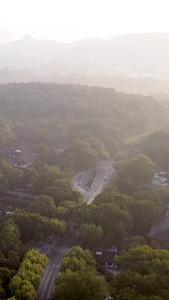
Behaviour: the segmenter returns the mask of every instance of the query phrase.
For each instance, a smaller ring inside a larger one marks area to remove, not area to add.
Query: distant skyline
[[[6,0],[1,3],[0,18],[0,43],[9,42],[13,40],[21,39],[24,35],[29,34],[36,39],[45,39],[54,40],[58,42],[72,42],[78,40],[92,38],[110,39],[115,36],[126,35],[124,34],[155,32],[160,33],[164,32],[169,33],[168,0],[92,0],[87,0],[83,1],[79,0],[28,0]]]

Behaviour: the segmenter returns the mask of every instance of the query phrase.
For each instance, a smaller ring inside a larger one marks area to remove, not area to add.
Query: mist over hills
[[[165,33],[161,34],[153,33],[147,34],[136,34],[114,37],[109,40],[95,39],[83,40],[67,44],[65,43],[58,43],[54,41],[42,40],[36,40],[27,35],[20,40],[0,45],[0,82],[5,83],[10,82],[49,81],[54,81],[62,83],[76,83],[109,87],[113,87],[118,90],[122,90],[127,92],[146,93],[151,93],[155,92],[162,93],[169,93],[169,87],[168,83],[169,77],[169,34]]]

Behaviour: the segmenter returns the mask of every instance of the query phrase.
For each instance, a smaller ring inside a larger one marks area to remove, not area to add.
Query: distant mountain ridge
[[[41,80],[56,81],[56,74],[62,76],[61,81],[63,80],[63,76],[71,78],[72,74],[87,76],[102,76],[136,78],[148,77],[150,78],[169,79],[169,33],[148,33],[146,34],[134,34],[115,37],[109,40],[95,39],[82,40],[67,44],[65,43],[58,43],[54,41],[42,40],[37,40],[33,39],[28,36],[20,40],[0,45],[0,70],[8,70],[8,73],[18,70],[30,72],[28,77],[33,80]],[[0,82],[6,82],[7,78],[3,81],[3,74],[0,78]],[[20,76],[17,74],[16,79],[17,82]]]

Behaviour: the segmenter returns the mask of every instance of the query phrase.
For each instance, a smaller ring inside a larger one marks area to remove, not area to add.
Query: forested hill
[[[97,138],[105,145],[106,149],[110,152],[111,147],[118,141],[123,138],[130,137],[149,132],[165,127],[168,121],[169,109],[169,102],[165,101],[158,101],[150,97],[145,97],[141,95],[129,95],[110,89],[69,84],[64,85],[53,83],[42,83],[11,83],[6,85],[0,84],[0,114],[1,118],[5,118],[10,123],[18,138],[23,139],[27,138],[32,139],[32,143],[39,142],[45,142],[49,144],[59,143],[59,136],[69,131],[69,137],[84,139],[90,137]]]

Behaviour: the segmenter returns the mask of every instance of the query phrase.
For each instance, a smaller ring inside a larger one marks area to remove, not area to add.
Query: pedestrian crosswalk
[[[68,249],[68,248],[63,247],[59,246],[55,245],[57,246],[51,247],[50,252],[52,251],[58,253],[66,253]]]

